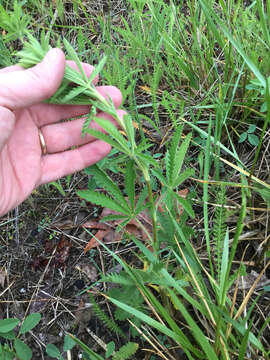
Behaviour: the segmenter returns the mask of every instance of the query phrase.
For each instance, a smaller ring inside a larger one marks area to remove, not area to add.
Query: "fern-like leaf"
[[[87,113],[87,115],[82,128],[82,136],[83,138],[86,134],[90,124],[93,117],[94,116],[96,115],[96,107],[94,106],[93,105],[90,111],[88,115]]]
[[[103,277],[100,281],[101,282],[111,282],[116,284],[134,286],[135,284],[134,282],[126,273],[122,272],[121,274],[115,273],[109,274]]]
[[[125,360],[130,359],[131,356],[135,354],[138,348],[138,344],[136,343],[130,342],[120,348],[113,356],[113,360]]]
[[[92,308],[98,318],[105,324],[108,329],[119,335],[124,338],[126,338],[126,336],[119,326],[117,325],[115,321],[108,317],[106,313],[102,310],[95,300],[92,294],[89,294],[90,298],[90,300],[93,306]]]

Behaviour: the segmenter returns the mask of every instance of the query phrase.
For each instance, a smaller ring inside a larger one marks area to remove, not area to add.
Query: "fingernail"
[[[44,57],[44,62],[49,63],[50,63],[54,62],[58,60],[60,56],[63,56],[63,53],[61,49],[57,48],[52,48],[54,49],[49,50],[48,54],[47,52],[45,59]]]

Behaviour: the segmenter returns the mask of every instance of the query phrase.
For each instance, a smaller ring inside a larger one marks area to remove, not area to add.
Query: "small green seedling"
[[[253,146],[257,146],[259,143],[259,139],[257,135],[255,135],[256,125],[252,124],[250,124],[248,130],[244,132],[241,134],[238,142],[241,143],[242,143],[247,140],[248,140],[249,144]]]
[[[32,352],[30,348],[19,338],[23,335],[31,330],[40,322],[41,316],[39,313],[32,313],[24,319],[21,325],[19,330],[16,336],[15,328],[20,324],[20,320],[16,318],[11,318],[0,320],[0,337],[3,339],[9,340],[9,344],[5,343],[0,344],[0,359],[5,360],[12,360],[15,358],[21,360],[28,360],[32,359]]]

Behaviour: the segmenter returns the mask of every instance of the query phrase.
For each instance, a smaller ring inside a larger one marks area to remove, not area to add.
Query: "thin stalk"
[[[141,169],[143,173],[144,179],[145,179],[148,191],[148,197],[150,204],[150,211],[152,223],[153,239],[153,247],[156,257],[157,255],[158,248],[157,229],[157,218],[155,202],[154,203],[152,188],[150,178],[149,171],[139,163],[138,164]]]

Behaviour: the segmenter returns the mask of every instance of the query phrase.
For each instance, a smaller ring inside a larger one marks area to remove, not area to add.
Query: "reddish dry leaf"
[[[55,262],[56,266],[61,266],[65,265],[66,260],[68,259],[70,250],[72,246],[72,243],[63,236],[59,242],[57,246],[55,257]]]
[[[108,221],[105,223],[101,223],[97,221],[89,221],[81,226],[92,229],[98,230],[96,234],[92,237],[85,247],[83,252],[86,253],[93,248],[99,246],[99,243],[96,239],[108,244],[111,243],[121,242],[122,238],[124,232],[146,241],[147,241],[147,236],[145,232],[140,227],[136,219],[132,219],[125,227],[124,231],[116,232],[116,227],[120,224],[121,220]],[[147,230],[150,235],[152,233],[151,220],[149,215],[146,211],[142,211],[138,216],[139,220]],[[106,216],[111,215],[120,215],[120,214],[108,208],[104,208],[100,216],[99,221]],[[186,198],[189,189],[185,189],[178,192],[179,196]],[[159,206],[158,209],[161,213],[165,211],[163,207]],[[181,205],[179,205],[180,215],[182,214],[183,210]]]
[[[33,271],[37,271],[46,267],[49,261],[50,256],[54,253],[54,257],[50,263],[50,266],[60,267],[64,267],[69,255],[72,244],[68,239],[63,236],[59,242],[58,240],[57,246],[55,241],[51,240],[46,240],[44,247],[44,254],[40,255],[39,253],[34,253],[32,256],[31,266]],[[55,246],[56,247],[55,254],[54,252]]]
[[[88,221],[82,225],[85,228],[87,228],[101,230],[106,230],[108,229],[108,225],[104,224],[106,223],[101,223],[94,220],[89,220],[91,221]]]

